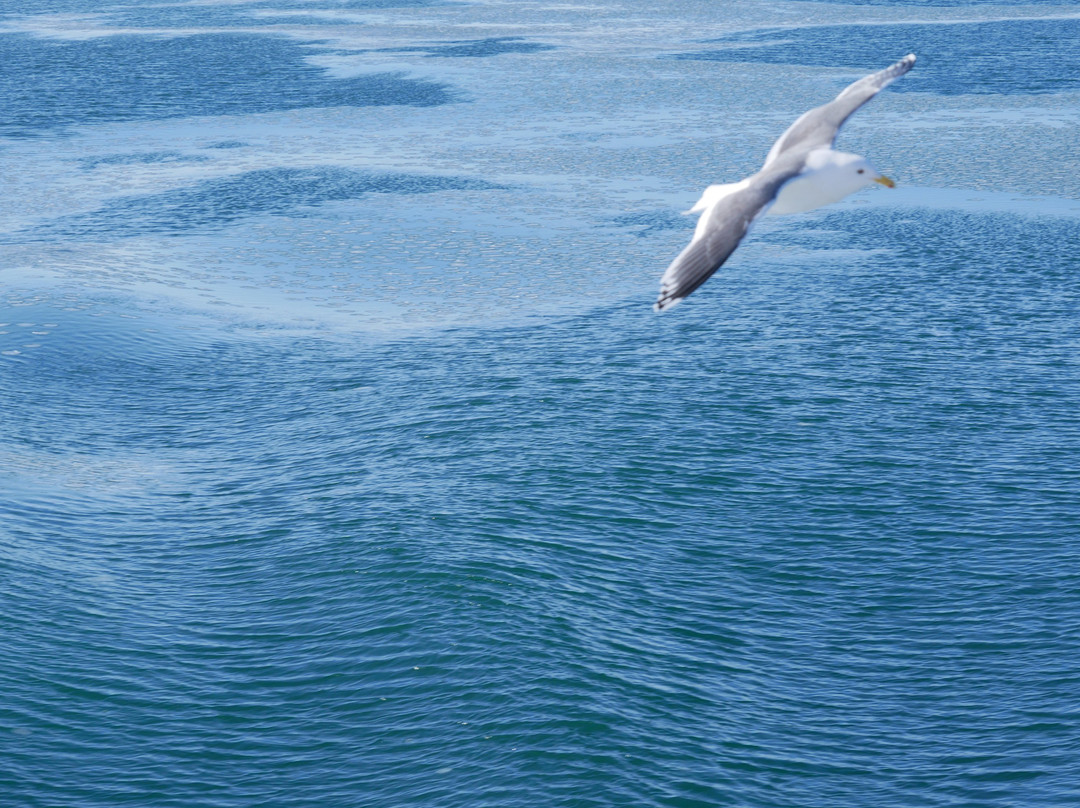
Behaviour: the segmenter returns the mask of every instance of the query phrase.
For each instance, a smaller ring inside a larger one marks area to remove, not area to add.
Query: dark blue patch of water
[[[451,102],[452,96],[444,85],[386,73],[343,79],[333,78],[303,59],[312,50],[286,37],[243,34],[207,34],[166,38],[123,35],[80,41],[56,41],[21,35],[0,36],[0,58],[7,67],[0,76],[0,108],[5,110],[0,135],[23,137],[45,136],[65,127],[104,122],[209,115],[236,115],[317,107],[403,105],[430,106]]]
[[[180,235],[219,229],[248,216],[291,212],[296,216],[303,207],[357,198],[371,193],[418,194],[457,190],[491,190],[503,187],[485,181],[463,177],[391,173],[374,173],[334,167],[262,169],[205,181],[192,186],[156,194],[120,198],[95,211],[56,219],[12,236],[15,241],[52,241],[63,238],[112,240],[151,234]]]
[[[77,162],[80,167],[86,170],[92,170],[101,166],[116,165],[128,165],[191,162],[202,162],[209,158],[197,155],[186,155],[179,152],[169,151],[155,151],[138,153],[109,155],[97,157],[80,158]]]
[[[497,37],[491,38],[426,45],[410,46],[382,49],[378,52],[419,52],[428,57],[458,57],[481,58],[514,53],[518,54],[539,52],[553,50],[555,46],[543,43],[527,41],[519,37]]]
[[[238,5],[219,5],[195,6],[189,5],[109,8],[105,9],[111,20],[121,26],[158,28],[163,27],[219,26],[248,28],[286,24],[293,25],[324,25],[340,23],[332,14],[318,15],[318,11],[369,10],[395,8],[421,7],[436,4],[431,0],[350,0],[339,2],[332,0],[321,0],[317,2],[255,2]]]
[[[708,42],[724,46],[676,55],[681,59],[835,67],[844,66],[868,70],[878,69],[912,51],[920,57],[916,70],[891,87],[890,91],[947,94],[1022,94],[1064,92],[1080,90],[1080,19],[1018,19],[970,22],[830,25],[799,28],[772,28],[743,32]]]
[[[620,227],[637,228],[637,235],[642,237],[669,230],[692,230],[696,223],[696,217],[690,217],[668,210],[647,211],[621,215],[613,218],[610,223]]]

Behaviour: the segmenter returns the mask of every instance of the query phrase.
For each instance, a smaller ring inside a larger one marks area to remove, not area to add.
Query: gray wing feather
[[[721,198],[709,213],[708,225],[704,234],[690,243],[674,260],[661,278],[661,289],[653,309],[660,311],[675,305],[703,284],[731,255],[748,231],[751,224],[774,199],[783,184],[798,174],[802,167],[802,160],[785,160],[775,167],[761,172],[748,179],[748,187]]]
[[[811,110],[800,117],[776,142],[770,151],[765,163],[766,167],[784,153],[795,150],[803,152],[832,145],[841,126],[858,109],[896,79],[906,73],[914,66],[916,59],[915,54],[910,54],[889,67],[865,77],[851,84],[831,102]]]

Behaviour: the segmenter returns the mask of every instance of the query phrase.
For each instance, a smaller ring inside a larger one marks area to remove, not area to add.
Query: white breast
[[[807,158],[805,170],[782,187],[767,214],[778,215],[806,212],[836,202],[871,183],[873,174],[865,169],[863,174],[859,174],[857,169],[866,165],[864,158],[828,149],[820,149],[810,153]]]

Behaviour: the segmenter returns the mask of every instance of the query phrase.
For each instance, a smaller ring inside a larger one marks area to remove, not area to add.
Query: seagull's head
[[[822,149],[809,153],[806,162],[806,172],[817,175],[814,182],[822,187],[824,196],[822,204],[839,200],[850,194],[875,183],[891,188],[895,187],[895,183],[889,178],[883,175],[865,158],[858,155],[826,149]]]
[[[893,180],[877,171],[864,157],[853,155],[841,155],[846,158],[853,158],[842,166],[842,170],[848,173],[850,179],[861,187],[876,183],[889,188],[894,188],[896,184]]]

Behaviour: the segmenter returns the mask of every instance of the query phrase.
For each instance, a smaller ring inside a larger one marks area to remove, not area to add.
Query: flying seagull
[[[809,211],[837,201],[874,182],[893,188],[894,182],[881,174],[863,157],[832,149],[839,129],[850,116],[880,91],[915,66],[916,56],[909,54],[891,66],[854,82],[829,103],[806,112],[794,122],[772,147],[761,170],[737,183],[708,186],[700,199],[687,213],[702,212],[689,245],[675,258],[661,278],[659,296],[653,308],[658,312],[674,306],[703,284],[732,254],[756,218],[763,213],[785,214]]]

